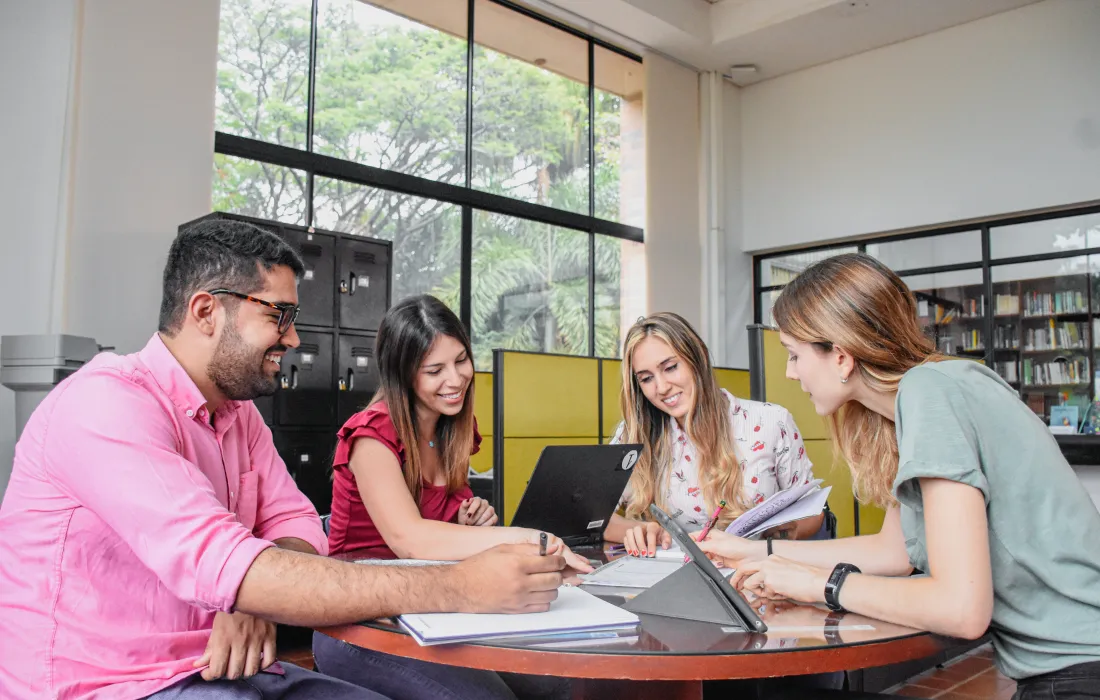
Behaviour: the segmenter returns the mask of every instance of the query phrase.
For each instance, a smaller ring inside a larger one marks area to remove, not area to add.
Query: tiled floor
[[[1015,690],[1015,682],[1002,676],[993,666],[991,648],[987,645],[975,650],[941,668],[937,668],[913,678],[902,685],[885,692],[897,695],[916,698],[935,698],[939,700],[1010,700]],[[308,649],[281,652],[278,658],[312,670],[314,664],[312,652]]]
[[[1001,675],[993,666],[993,654],[989,645],[985,645],[950,663],[910,679],[904,684],[886,692],[914,698],[935,698],[941,700],[1010,700],[1016,689],[1015,682]]]

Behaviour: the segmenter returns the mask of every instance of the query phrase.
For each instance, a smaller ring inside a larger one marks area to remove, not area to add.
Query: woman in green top
[[[888,509],[879,534],[825,541],[752,542],[714,531],[700,546],[713,558],[737,569],[733,584],[761,596],[815,603],[950,636],[974,639],[990,631],[1000,670],[1018,681],[1018,698],[1100,698],[1100,514],[1066,461],[1050,431],[1005,382],[979,363],[940,356],[918,326],[914,298],[903,282],[880,262],[860,253],[829,258],[808,268],[784,289],[772,311],[789,355],[787,377],[798,380],[830,427],[836,449],[849,464],[860,499]]]

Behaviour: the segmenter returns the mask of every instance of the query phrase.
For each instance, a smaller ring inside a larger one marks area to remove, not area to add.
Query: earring
[[[846,383],[848,382],[848,378],[846,377],[843,377],[840,379],[841,383]]]

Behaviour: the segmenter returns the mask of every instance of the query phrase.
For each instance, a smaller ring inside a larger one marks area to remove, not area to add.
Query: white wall
[[[0,3],[0,61],[8,68],[0,76],[0,93],[9,98],[1,112],[0,195],[12,222],[3,228],[0,261],[0,334],[61,332],[91,336],[126,353],[140,348],[156,328],[163,258],[179,224],[210,211],[210,200],[219,0],[94,0]],[[7,482],[14,444],[13,392],[0,387],[0,494]]]
[[[754,251],[1100,199],[1100,19],[1100,3],[1095,0],[1047,0],[1033,5],[751,86],[742,91],[743,248]]]
[[[77,29],[77,4],[75,0],[50,2],[0,2],[0,64],[8,68],[0,72],[0,95],[5,95],[5,108],[0,111],[0,174],[0,210],[8,213],[8,222],[0,230],[0,319],[0,335],[43,333],[50,332],[54,262],[57,251],[56,237],[63,232],[66,203],[66,117],[70,113],[69,92],[70,73]],[[0,386],[0,495],[8,482],[14,446],[14,393]]]
[[[672,311],[678,313],[698,329],[702,327],[702,308],[701,224],[699,75],[657,55],[645,55],[645,129],[647,194],[645,231],[648,311]]]
[[[140,349],[155,330],[160,299],[160,280],[166,253],[179,224],[210,211],[219,0],[96,0],[86,4],[82,56],[82,80],[68,279],[66,294],[69,332],[92,337],[125,353]]]

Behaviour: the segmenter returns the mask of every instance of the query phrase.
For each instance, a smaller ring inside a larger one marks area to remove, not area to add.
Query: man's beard
[[[207,370],[208,377],[229,400],[244,401],[273,394],[277,387],[276,378],[268,376],[264,369],[264,358],[268,353],[284,351],[286,346],[276,345],[262,351],[257,351],[246,343],[232,324],[227,324],[212,357]]]

